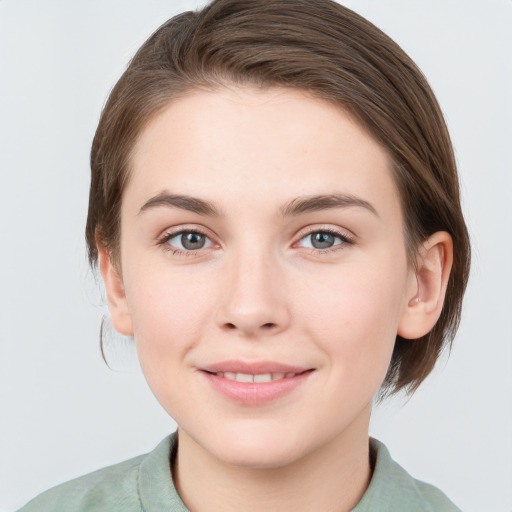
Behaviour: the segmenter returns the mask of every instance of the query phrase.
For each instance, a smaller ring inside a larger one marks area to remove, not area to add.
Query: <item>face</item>
[[[155,396],[178,424],[181,432],[211,456],[236,466],[273,467],[285,465],[350,436],[367,434],[371,402],[386,373],[397,333],[416,281],[406,257],[400,202],[387,153],[345,111],[296,91],[277,89],[260,90],[231,88],[214,92],[195,92],[172,103],[143,130],[132,157],[133,173],[124,193],[121,216],[121,268],[116,300],[110,300],[113,324],[121,332],[134,335],[142,369]]]

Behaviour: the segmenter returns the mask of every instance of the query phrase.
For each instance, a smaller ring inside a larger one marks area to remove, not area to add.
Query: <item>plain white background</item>
[[[60,482],[150,450],[176,426],[152,397],[141,374],[126,364],[123,371],[110,371],[101,360],[98,339],[99,322],[105,311],[100,286],[87,267],[83,234],[88,196],[90,144],[104,100],[134,51],[162,22],[178,12],[196,7],[200,1],[122,0],[72,2],[61,0],[0,0],[0,402],[0,512],[17,508],[36,494]],[[436,484],[466,512],[510,512],[512,508],[512,310],[511,289],[512,218],[511,99],[512,2],[508,0],[354,0],[344,2],[392,36],[423,69],[440,101],[452,135],[461,176],[464,205],[474,247],[473,272],[465,304],[463,321],[448,363],[445,359],[408,404],[396,400],[379,407],[374,414],[371,433],[386,443],[395,459],[415,476]]]

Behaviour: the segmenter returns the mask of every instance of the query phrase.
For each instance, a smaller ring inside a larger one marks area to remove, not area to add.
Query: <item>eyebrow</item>
[[[364,208],[379,218],[378,213],[371,203],[357,196],[341,194],[328,194],[326,195],[315,195],[295,198],[281,208],[281,213],[283,217],[300,215],[301,214],[337,208],[357,207]]]
[[[378,217],[378,213],[371,203],[357,196],[341,194],[324,194],[322,195],[304,196],[293,199],[280,208],[280,212],[283,217],[297,216],[302,214],[337,208],[358,207],[363,208],[367,210]],[[140,209],[139,214],[150,209],[160,207],[169,207],[183,209],[201,215],[206,216],[217,217],[222,216],[222,212],[217,208],[213,202],[187,195],[162,192],[148,200]]]
[[[183,209],[200,215],[216,217],[221,215],[221,213],[212,202],[186,195],[174,194],[164,192],[149,199],[140,209],[139,214],[150,209],[163,206]]]

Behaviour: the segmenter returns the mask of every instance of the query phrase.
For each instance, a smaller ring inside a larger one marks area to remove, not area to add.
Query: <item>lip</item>
[[[201,370],[212,373],[222,373],[227,372],[253,374],[280,373],[302,373],[310,369],[310,368],[299,366],[294,366],[277,362],[269,361],[245,362],[243,361],[229,360],[208,365],[200,368]]]
[[[269,361],[252,362],[232,361],[223,361],[200,368],[200,373],[214,390],[229,400],[237,404],[251,406],[263,405],[274,401],[292,392],[307,381],[315,369],[305,367],[295,366]],[[215,374],[227,372],[251,374],[294,373],[294,376],[268,382],[240,382],[222,377]]]

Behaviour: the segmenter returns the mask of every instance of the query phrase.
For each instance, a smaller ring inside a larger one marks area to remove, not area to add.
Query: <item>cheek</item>
[[[206,324],[210,321],[208,314],[211,310],[212,295],[205,285],[205,280],[199,276],[187,275],[192,272],[170,272],[164,268],[161,272],[153,271],[135,277],[133,281],[137,286],[127,286],[127,299],[134,326],[134,334],[141,364],[146,374],[157,375],[164,366],[178,362],[185,353],[199,343]]]
[[[368,385],[369,389],[380,385],[387,371],[395,341],[403,301],[404,273],[395,275],[380,268],[365,267],[365,271],[348,268],[324,277],[316,276],[314,286],[307,286],[299,293],[306,299],[301,302],[301,311],[296,315],[309,337],[319,345],[326,356],[334,377],[356,387]]]

